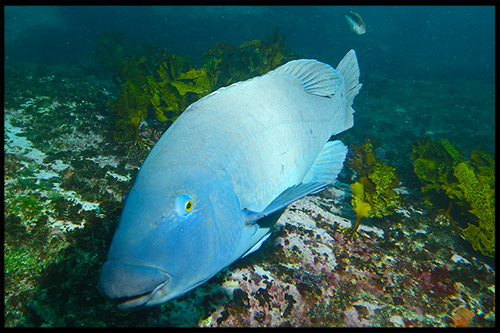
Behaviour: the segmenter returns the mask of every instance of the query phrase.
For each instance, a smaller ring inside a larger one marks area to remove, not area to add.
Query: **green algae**
[[[266,41],[254,40],[235,46],[230,43],[217,43],[204,54],[205,60],[201,68],[195,68],[187,58],[171,54],[160,48],[149,47],[149,54],[138,54],[120,60],[121,66],[114,70],[124,83],[123,87],[118,97],[108,101],[108,106],[116,117],[114,134],[115,140],[120,141],[128,140],[135,133],[134,142],[142,146],[148,144],[140,138],[139,129],[139,123],[152,115],[161,122],[172,122],[192,103],[208,94],[218,87],[223,86],[255,76],[263,74],[290,60],[295,59],[296,55],[285,45],[285,35],[276,30]],[[116,59],[109,59],[109,62],[115,63]],[[103,37],[104,41],[108,41],[108,37]]]
[[[460,150],[444,138],[438,142],[426,137],[412,146],[415,173],[422,183],[421,191],[426,193],[426,203],[431,206],[438,200],[436,195],[444,194],[448,197],[449,203],[471,213],[473,220],[467,221],[467,228],[456,227],[464,238],[471,242],[474,249],[480,251],[483,255],[494,256],[495,252],[495,163],[493,157],[484,151],[480,150],[472,151],[470,160],[464,159]]]
[[[394,190],[399,184],[399,177],[396,173],[396,169],[377,159],[373,152],[373,145],[368,138],[363,145],[354,146],[354,157],[350,165],[357,173],[356,181],[350,185],[353,191],[351,203],[356,213],[356,221],[353,227],[354,234],[360,226],[360,220],[364,217],[381,217],[393,214],[401,202],[400,195]]]

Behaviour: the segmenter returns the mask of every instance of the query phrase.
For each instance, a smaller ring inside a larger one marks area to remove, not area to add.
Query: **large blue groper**
[[[328,141],[330,137],[353,126],[353,114],[352,103],[360,88],[358,66],[355,52],[351,49],[335,69],[318,61],[305,59],[292,61],[264,75],[217,90],[189,106],[158,141],[146,159],[125,201],[121,218],[99,278],[99,289],[105,296],[118,301],[120,309],[131,309],[163,303],[181,295],[201,284],[238,259],[258,249],[271,233],[272,224],[262,222],[266,217],[279,215],[287,205],[300,198],[332,184],[341,170],[348,149],[341,141]]]

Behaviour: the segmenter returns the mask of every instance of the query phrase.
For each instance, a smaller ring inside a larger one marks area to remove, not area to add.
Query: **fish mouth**
[[[104,264],[99,277],[98,286],[99,292],[116,303],[119,309],[125,310],[144,307],[153,299],[158,299],[165,295],[168,291],[172,279],[171,275],[156,267],[128,264],[123,262],[110,260]]]
[[[139,310],[143,308],[148,306],[148,302],[156,295],[160,296],[165,295],[168,290],[170,280],[160,284],[153,291],[149,292],[139,295],[135,296],[118,298],[113,300],[116,304],[117,308],[121,310]],[[176,298],[199,286],[211,278],[208,278],[201,281],[197,282],[186,288],[181,292],[170,296],[168,299]]]
[[[149,292],[139,295],[135,296],[118,298],[113,300],[119,310],[138,310],[144,308],[149,301],[159,292],[163,291],[167,285],[170,280],[160,284],[153,291]]]

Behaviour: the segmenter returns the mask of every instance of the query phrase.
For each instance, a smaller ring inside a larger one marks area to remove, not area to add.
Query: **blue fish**
[[[334,183],[343,165],[348,148],[340,141],[328,141],[330,137],[353,126],[353,110],[351,106],[360,89],[358,64],[355,52],[350,50],[335,69],[319,61],[304,59],[291,61],[264,75],[222,88],[190,105],[162,136],[150,152],[139,172],[132,187],[125,200],[121,218],[99,277],[98,288],[104,296],[116,300],[120,309],[131,309],[160,304],[182,295],[203,283],[235,261],[257,250],[270,235],[273,223],[290,203]]]

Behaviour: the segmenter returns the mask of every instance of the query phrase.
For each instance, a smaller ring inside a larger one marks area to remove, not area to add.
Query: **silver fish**
[[[358,64],[354,50],[350,50],[335,69],[319,61],[306,59],[291,61],[264,75],[220,89],[190,105],[163,135],[145,160],[125,201],[121,218],[99,277],[99,289],[102,294],[121,303],[118,308],[129,309],[160,304],[183,294],[201,284],[238,259],[258,249],[271,234],[272,224],[289,204],[306,195],[316,192],[333,183],[341,170],[348,148],[340,141],[328,141],[330,137],[353,126],[353,100],[360,88]]]

